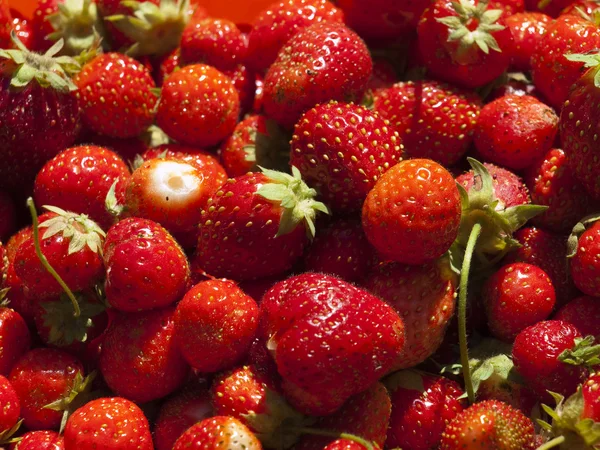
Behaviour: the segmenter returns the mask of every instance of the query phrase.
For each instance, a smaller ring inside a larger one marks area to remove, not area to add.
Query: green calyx
[[[583,338],[575,338],[575,346],[571,349],[566,350],[561,353],[558,358],[560,361],[566,364],[578,366],[584,366],[590,368],[590,369],[600,364],[600,344],[594,345],[595,341],[595,337],[590,335]]]
[[[276,236],[281,236],[292,232],[299,224],[304,223],[310,238],[315,237],[315,226],[314,222],[318,211],[329,214],[327,206],[321,202],[315,200],[317,193],[315,189],[311,188],[302,180],[300,172],[296,167],[292,166],[292,175],[260,167],[261,172],[271,181],[259,187],[257,194],[272,202],[279,203],[283,210],[280,221],[280,225]]]
[[[467,54],[475,45],[486,54],[491,50],[501,52],[500,48],[492,33],[497,31],[504,30],[504,26],[496,23],[504,11],[498,9],[490,10],[487,9],[488,5],[488,1],[481,1],[476,5],[468,0],[460,0],[452,2],[456,15],[435,19],[439,22],[447,26],[450,30],[448,41],[458,43],[458,55],[459,60]]]
[[[23,422],[23,419],[21,419],[11,428],[0,433],[0,445],[8,445],[16,443],[20,441],[22,437],[15,437],[15,435],[19,430]]]
[[[39,228],[46,228],[42,238],[47,239],[57,234],[61,233],[63,237],[69,240],[68,255],[78,252],[86,247],[93,252],[101,254],[104,236],[106,236],[105,232],[93,221],[89,219],[87,215],[68,212],[56,207],[44,205],[45,209],[58,215],[39,224]]]
[[[149,2],[140,2],[133,0],[125,0],[121,3],[132,10],[132,15],[126,15],[122,14],[105,17],[135,43],[126,52],[133,57],[148,55],[160,56],[172,51],[178,46],[184,29],[188,19],[189,0],[161,0],[159,5]]]
[[[273,120],[266,120],[266,133],[260,132],[252,128],[249,132],[252,143],[244,146],[245,157],[245,161],[253,163],[257,167],[262,166],[270,169],[283,170],[289,167],[289,138]]]
[[[581,235],[592,225],[600,219],[600,214],[594,214],[585,217],[573,227],[572,231],[567,241],[567,258],[571,258],[575,256],[578,248],[578,242]]]
[[[0,49],[0,59],[7,59],[13,62],[16,66],[12,72],[11,82],[11,86],[15,88],[22,88],[28,86],[34,79],[42,88],[51,88],[57,91],[64,92],[76,91],[77,89],[70,76],[79,71],[80,67],[79,63],[71,57],[64,56],[55,57],[62,49],[64,45],[64,39],[57,41],[45,54],[39,54],[28,50],[16,36],[13,30],[10,36],[18,49]]]
[[[598,68],[600,65],[600,53],[590,53],[588,54],[565,54],[564,57],[568,60],[574,62],[579,62],[583,63],[585,68]],[[594,76],[594,85],[600,89],[600,70],[596,70],[593,72]],[[600,16],[600,11],[598,11],[598,12]]]

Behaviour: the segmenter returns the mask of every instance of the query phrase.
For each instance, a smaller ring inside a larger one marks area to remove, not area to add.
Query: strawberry
[[[456,164],[470,148],[473,132],[480,111],[481,101],[478,96],[471,92],[434,81],[399,82],[392,87],[381,90],[375,95],[373,109],[378,112],[383,119],[387,119],[399,134],[406,153],[412,158],[430,158],[445,166]]]
[[[21,405],[21,415],[24,424],[29,430],[48,429],[58,429],[61,422],[62,411],[46,408],[50,403],[68,398],[77,386],[77,379],[82,377],[83,369],[81,364],[76,358],[65,352],[59,350],[47,348],[38,348],[28,352],[21,357],[11,371],[9,379],[19,397]]]
[[[390,423],[387,433],[386,446],[390,448],[409,448],[413,450],[428,450],[438,447],[446,424],[450,421],[466,407],[466,401],[461,399],[463,392],[459,385],[455,382],[446,378],[419,372],[406,370],[395,373],[384,381],[390,392],[392,405]]]
[[[63,437],[53,431],[45,430],[43,431],[31,431],[24,434],[21,438],[21,440],[11,445],[10,450],[65,450]]]
[[[552,109],[535,98],[530,96],[523,96],[509,95],[495,100],[483,107],[475,129],[474,142],[478,151],[484,158],[493,163],[517,170],[527,168],[548,152],[551,148],[558,130],[558,117]]]
[[[600,313],[600,302],[596,297],[582,296],[572,300],[557,311],[553,318],[554,320],[558,320],[570,323],[576,328],[585,336],[591,335],[595,337],[596,341],[600,342],[600,325],[596,319]]]
[[[114,397],[112,398],[101,398],[91,401],[74,412],[67,421],[64,433],[64,444],[65,450],[93,450],[97,449],[114,450],[153,450],[152,438],[148,422],[141,409],[130,401],[123,398]]]
[[[156,98],[152,91],[155,85],[148,69],[141,63],[127,56],[117,53],[106,53],[96,57],[86,64],[74,78],[74,82],[79,89],[77,94],[84,124],[94,132],[114,137],[124,138],[137,136],[151,124],[153,120]]]
[[[11,40],[10,35],[12,28],[12,20],[13,20],[9,5],[7,0],[2,0],[0,3],[0,48],[10,48],[11,44]]]
[[[0,50],[0,148],[2,148],[2,169],[0,169],[0,187],[4,189],[23,189],[46,161],[73,143],[79,130],[79,110],[74,92],[77,88],[67,74],[67,70],[74,70],[78,63],[68,58],[53,58],[61,49],[62,41],[58,41],[44,56],[30,52],[19,42],[19,50]]]
[[[32,24],[31,19],[24,16],[16,10],[11,8],[10,12],[13,18],[12,21],[12,29],[17,37],[23,44],[26,48],[30,49],[35,49],[36,42],[36,38]],[[10,40],[7,46],[8,48],[10,44]]]
[[[354,438],[353,439],[345,438],[340,438],[342,439],[337,439],[326,446],[321,450],[380,450],[379,446],[368,443],[368,445],[363,444],[358,440]]]
[[[591,419],[595,422],[600,422],[600,374],[593,374],[582,385],[582,392],[584,403],[584,409],[582,413],[583,418]]]
[[[229,368],[245,356],[256,333],[259,315],[259,311],[255,301],[239,289],[233,282],[226,280],[208,280],[198,284],[188,291],[177,306],[174,317],[174,333],[177,344],[187,362],[195,369],[201,372],[215,372]]]
[[[13,366],[30,347],[31,343],[30,333],[26,323],[21,315],[4,304],[0,304],[0,347],[2,350],[0,353],[0,376],[7,376],[10,372]]]
[[[447,0],[438,0],[427,8],[421,17],[418,27],[418,46],[421,58],[432,75],[444,81],[468,88],[480,87],[496,79],[508,68],[511,57],[509,51],[512,46],[512,35],[501,18],[502,10],[489,8],[487,2],[474,0],[462,0],[458,3]]]
[[[256,437],[248,428],[235,418],[224,416],[216,416],[216,417],[205,419],[189,428],[176,442],[172,450],[185,450],[191,448],[208,448],[216,450],[262,450],[262,446]]]
[[[584,187],[568,165],[567,157],[564,151],[560,149],[552,149],[529,168],[526,177],[526,182],[530,191],[533,204],[548,205],[548,210],[539,216],[535,217],[531,222],[554,232],[563,233],[570,232],[579,219],[587,215],[592,210],[591,201]]]
[[[281,0],[272,3],[257,15],[253,22],[251,31],[248,36],[248,64],[252,70],[260,73],[265,72],[276,59],[278,53],[287,41],[298,32],[314,23],[325,22],[343,23],[343,13],[330,2],[326,0]]]
[[[564,101],[568,98],[571,87],[582,74],[585,65],[581,62],[568,60],[564,55],[574,53],[584,53],[600,47],[600,31],[594,22],[572,15],[564,15],[555,20],[548,28],[542,40],[538,45],[531,58],[531,71],[535,85],[548,101],[555,109],[560,110]],[[567,108],[567,113],[572,110]]]
[[[440,450],[455,450],[469,448],[476,448],[490,450],[500,449],[505,450],[533,450],[534,434],[533,422],[519,411],[504,403],[492,400],[477,403],[462,411],[447,425],[442,437]]]
[[[21,407],[19,397],[16,391],[8,379],[0,375],[0,403],[2,404],[2,408],[0,411],[0,439],[4,439],[12,430],[19,420]]]
[[[368,239],[383,257],[406,264],[416,265],[435,260],[447,251],[457,236],[461,215],[461,205],[459,193],[451,174],[434,161],[426,159],[414,159],[401,162],[394,166],[381,177],[369,193],[362,209],[362,224]]]
[[[534,53],[536,48],[544,38],[547,30],[553,21],[551,17],[539,12],[520,12],[505,18],[505,23],[513,37],[513,45],[509,52],[512,58],[511,63],[511,68],[520,71],[526,71],[531,69],[531,58]]]
[[[576,287],[586,295],[597,296],[600,285],[600,263],[597,256],[600,249],[600,222],[595,222],[586,230],[585,223],[576,225],[574,231],[569,240],[570,260],[571,275]],[[583,230],[578,228],[583,226]]]
[[[287,271],[300,257],[308,241],[308,236],[313,237],[315,233],[314,221],[317,211],[327,212],[325,205],[314,200],[316,192],[303,182],[297,169],[293,167],[293,176],[264,168],[262,173],[251,173],[235,178],[229,179],[214,195],[203,210],[197,252],[197,262],[204,271],[216,277],[227,277],[238,280],[245,280],[271,276]],[[226,226],[220,226],[223,222]]]
[[[17,214],[14,202],[9,194],[0,190],[0,240],[5,243],[15,230],[16,232],[17,220]]]
[[[555,292],[551,280],[543,270],[536,266],[524,263],[513,263],[501,267],[487,280],[483,290],[482,295],[487,314],[490,332],[494,337],[507,342],[512,342],[520,331],[548,318],[555,306]]]
[[[106,272],[105,294],[109,304],[120,311],[129,312],[139,311],[168,306],[181,298],[187,289],[190,273],[188,261],[182,249],[168,232],[158,224],[149,220],[136,218],[130,218],[121,221],[109,229],[104,246],[104,261]]]
[[[112,48],[116,50],[126,49],[132,45],[133,41],[127,37],[124,33],[119,30],[112,21],[108,20],[109,17],[116,15],[127,15],[132,11],[119,0],[96,0],[97,7],[103,20],[103,23],[106,34]],[[158,0],[148,0],[153,3],[158,4]]]
[[[127,165],[117,154],[103,147],[91,146],[80,146],[64,150],[48,162],[37,174],[34,187],[34,194],[37,205],[53,205],[65,210],[87,215],[105,229],[111,226],[114,219],[106,210],[104,203],[110,188],[115,180],[120,180],[118,187],[123,187],[130,174]],[[121,188],[118,195],[122,195]]]
[[[329,414],[340,408],[345,401],[353,395],[363,391],[391,370],[404,345],[404,330],[403,321],[391,307],[373,295],[337,278],[321,274],[306,273],[288,279],[273,286],[264,296],[260,306],[264,325],[260,331],[284,381],[283,386],[287,398],[300,412],[319,415]]]
[[[199,147],[207,147],[217,144],[230,134],[234,130],[240,111],[239,96],[231,80],[216,69],[202,64],[195,64],[180,69],[168,76],[164,82],[157,111],[156,120],[159,127],[170,137],[183,144]]]
[[[265,77],[263,97],[264,109],[267,116],[275,120],[286,129],[291,129],[303,113],[318,104],[333,100],[350,102],[361,100],[372,72],[372,61],[366,45],[353,31],[339,23],[324,22],[314,24],[294,35],[281,50]]]
[[[391,305],[405,322],[406,343],[394,365],[394,369],[398,369],[412,367],[424,361],[436,351],[443,341],[447,326],[454,313],[455,308],[457,284],[456,276],[451,270],[446,259],[417,266],[407,266],[392,262],[379,264],[366,278],[363,282],[364,287]]]
[[[87,135],[80,136],[79,143],[84,144],[80,146],[92,146],[101,147],[112,151],[119,155],[125,162],[133,161],[138,154],[143,154],[148,148],[148,144],[145,140],[151,140],[154,130],[152,126],[141,135],[131,138],[116,138],[94,133],[88,132]]]

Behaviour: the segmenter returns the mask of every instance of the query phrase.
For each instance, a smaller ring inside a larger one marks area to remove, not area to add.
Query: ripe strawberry
[[[46,257],[49,263],[72,291],[83,290],[92,286],[101,279],[104,273],[101,254],[102,247],[105,234],[94,221],[90,220],[86,215],[80,215],[52,206],[44,206],[47,210],[53,213],[51,217],[40,223],[39,227],[43,233],[39,240],[42,254]],[[16,274],[27,288],[29,297],[47,298],[61,295],[63,289],[38,258],[35,249],[34,237],[30,236],[16,250],[14,265]]]
[[[30,347],[31,343],[30,333],[26,323],[20,314],[15,311],[4,304],[0,304],[0,347],[2,350],[0,353],[0,376],[7,376],[10,372],[13,366]]]
[[[11,40],[10,35],[12,28],[12,20],[13,20],[7,0],[0,0],[0,48],[10,48],[11,44]]]
[[[474,141],[478,152],[488,161],[516,170],[528,167],[548,152],[551,148],[558,130],[558,117],[552,109],[535,98],[530,96],[523,96],[509,95],[495,100],[483,107],[475,128]]]
[[[162,86],[165,79],[180,67],[180,54],[179,47],[171,52],[163,56],[160,60],[160,64],[158,64],[158,68],[156,68],[153,74],[157,86]]]
[[[445,259],[417,266],[407,266],[392,262],[379,264],[363,281],[363,286],[392,306],[405,323],[406,344],[393,366],[394,370],[416,366],[432,355],[442,343],[447,326],[454,313],[458,280]]]
[[[341,24],[331,22],[315,23],[294,35],[281,50],[277,58],[267,72],[264,82],[263,100],[265,113],[287,129],[291,129],[303,113],[318,104],[333,100],[349,102],[361,100],[372,72],[372,61],[366,45],[353,31]]]
[[[67,69],[72,69],[78,64],[67,58],[59,59],[52,57],[59,52],[62,45],[60,41],[44,55],[29,52],[21,43],[18,50],[4,51],[0,52],[0,148],[2,148],[2,163],[0,171],[0,189],[17,189],[21,192],[45,162],[73,143],[79,130],[79,110],[74,91],[77,89],[67,74]]]
[[[558,320],[570,323],[585,336],[591,335],[595,337],[597,342],[600,342],[600,324],[597,319],[600,313],[600,302],[597,297],[582,296],[572,300],[564,306],[553,315],[553,320]]]
[[[600,374],[594,374],[587,379],[582,385],[582,392],[584,403],[584,409],[582,415],[583,418],[591,419],[595,422],[600,422]]]
[[[353,395],[363,391],[391,370],[404,345],[404,330],[403,321],[391,307],[373,295],[339,279],[327,275],[306,273],[286,280],[275,285],[264,296],[260,306],[264,324],[260,331],[284,381],[283,388],[289,402],[301,412],[319,415],[329,414],[340,408],[345,401]]]
[[[74,77],[74,81],[78,88],[77,94],[84,124],[94,132],[120,138],[135,137],[147,128],[153,121],[156,98],[152,91],[155,85],[148,69],[141,63],[127,56],[117,53],[106,53],[96,57],[86,64],[78,74]]]
[[[387,432],[386,446],[390,448],[409,448],[413,450],[428,450],[438,447],[444,430],[447,424],[466,407],[466,400],[460,398],[464,392],[457,383],[444,377],[406,370],[398,372],[387,378],[385,382],[390,392],[392,405],[392,409],[389,428]]]
[[[593,0],[574,0],[560,12],[560,15],[574,15],[589,19],[594,19],[594,16],[599,6],[597,2]]]
[[[240,117],[251,111],[254,101],[256,86],[256,75],[245,66],[240,64],[233,69],[225,70],[224,69],[223,74],[230,78],[236,90],[237,90],[240,102]]]
[[[149,220],[136,218],[129,218],[121,221],[109,229],[104,246],[104,262],[106,269],[105,295],[108,303],[116,309],[126,312],[133,312],[168,306],[181,298],[187,289],[190,273],[188,261],[182,249],[168,232],[158,224]]]
[[[251,69],[260,73],[265,72],[276,59],[278,53],[287,41],[298,32],[314,23],[323,22],[343,22],[343,13],[330,2],[326,0],[284,0],[273,2],[259,14],[253,22],[251,31],[248,36],[248,53],[247,62]]]
[[[153,450],[152,438],[148,422],[141,409],[130,401],[123,398],[114,397],[112,398],[101,398],[91,401],[77,410],[68,419],[64,433],[64,442],[65,450],[93,450],[97,449],[112,450]]]
[[[394,166],[381,177],[369,193],[363,207],[362,214],[363,227],[369,240],[383,257],[406,264],[416,265],[435,260],[447,251],[457,236],[461,215],[460,196],[454,180],[449,172],[433,161],[425,159],[414,159],[401,162]]]
[[[21,440],[11,445],[10,450],[64,450],[64,438],[54,431],[44,430],[42,431],[31,431],[24,434],[21,438]]]
[[[412,158],[430,158],[445,166],[455,165],[471,147],[473,130],[480,112],[481,102],[478,96],[471,92],[434,81],[399,82],[392,87],[380,90],[375,96],[373,108],[383,119],[387,119],[399,134],[406,153]]]
[[[513,45],[509,52],[512,57],[511,64],[511,68],[520,71],[526,71],[531,69],[531,58],[534,53],[536,48],[544,38],[547,30],[553,21],[551,17],[539,12],[520,12],[505,18],[505,23],[511,32],[513,37]]]
[[[248,428],[235,418],[224,416],[218,416],[206,419],[192,426],[177,440],[172,450],[185,450],[191,448],[208,448],[216,450],[235,450],[239,449],[250,450],[262,450],[262,446],[257,438]]]
[[[315,230],[314,222],[317,211],[326,212],[327,208],[321,203],[314,200],[316,192],[303,182],[297,169],[293,168],[293,176],[264,168],[262,173],[252,173],[228,180],[214,195],[203,210],[197,252],[197,262],[204,271],[216,277],[226,277],[237,280],[245,280],[266,277],[286,272],[300,257],[308,241],[308,236],[313,237]]]
[[[0,438],[5,438],[6,435],[10,433],[19,420],[21,407],[19,398],[17,393],[8,379],[0,375],[0,404],[2,404],[2,409],[0,409]]]
[[[568,60],[564,55],[575,53],[585,53],[600,47],[600,31],[594,22],[572,15],[564,15],[555,20],[548,28],[546,33],[533,54],[531,60],[531,71],[535,85],[554,108],[560,110],[564,101],[568,98],[571,86],[581,77],[585,65],[581,62]]]
[[[337,439],[326,446],[321,450],[380,450],[380,446],[369,443],[368,442],[368,446],[362,443],[354,438],[353,439],[345,438],[340,438],[342,439]]]
[[[447,426],[443,434],[440,449],[445,450],[455,450],[469,448],[476,448],[490,450],[500,449],[505,450],[524,450],[533,449],[534,437],[534,427],[532,421],[519,411],[504,403],[491,400],[474,404],[457,415]]]
[[[591,227],[584,231],[578,238],[576,245],[568,256],[571,257],[570,261],[571,275],[576,287],[586,295],[597,296],[600,288],[600,262],[597,257],[600,251],[600,222],[595,222]],[[574,245],[569,238],[569,246]]]
[[[210,152],[187,146],[173,143],[167,143],[155,147],[149,148],[142,154],[142,161],[148,161],[152,159],[164,159],[177,161],[187,163],[203,171],[205,177],[215,179],[219,186],[227,180],[227,176],[217,157]]]
[[[183,144],[199,147],[207,147],[217,144],[230,134],[234,130],[240,111],[240,105],[239,96],[231,80],[216,69],[202,64],[195,64],[183,68],[169,75],[164,82],[158,107],[156,119],[158,125],[170,137]]]
[[[59,350],[47,348],[39,348],[30,351],[23,355],[12,369],[9,379],[19,397],[21,405],[21,415],[24,424],[29,430],[48,429],[58,429],[61,422],[62,411],[44,408],[51,403],[68,398],[76,387],[78,378],[82,377],[84,368],[76,358],[65,352]]]
[[[512,342],[519,333],[527,327],[547,319],[555,306],[555,292],[551,280],[543,270],[536,266],[524,263],[513,263],[501,267],[487,280],[482,293],[482,297],[486,310],[490,332],[494,337],[507,342]]]
[[[105,208],[105,200],[111,186],[115,181],[119,179],[117,196],[122,196],[123,192],[122,188],[130,175],[127,165],[117,154],[105,148],[94,146],[79,146],[65,150],[48,162],[38,173],[35,181],[34,192],[36,203],[40,205],[53,205],[65,210],[88,215],[103,228],[107,229],[113,223],[114,219]]]
[[[437,78],[467,88],[475,88],[485,85],[500,76],[508,67],[511,59],[512,35],[501,18],[502,10],[489,8],[487,2],[474,0],[462,0],[458,3],[447,0],[438,0],[427,8],[421,17],[418,27],[418,43],[420,55],[431,74]]]
[[[199,283],[187,292],[177,307],[174,317],[174,333],[177,344],[187,362],[195,369],[201,372],[215,372],[229,368],[245,356],[255,335],[258,326],[259,312],[256,302],[237,287],[233,282],[226,280],[209,280]]]

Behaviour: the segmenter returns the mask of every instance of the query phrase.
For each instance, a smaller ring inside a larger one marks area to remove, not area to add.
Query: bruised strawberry
[[[574,299],[565,305],[553,315],[553,320],[558,320],[570,323],[585,336],[591,335],[595,337],[596,341],[600,343],[600,324],[597,319],[600,313],[600,302],[597,297],[583,296]]]
[[[256,436],[244,425],[235,418],[224,416],[217,416],[199,422],[188,429],[175,443],[173,450],[185,450],[191,448],[208,448],[216,450],[235,450],[239,449],[250,450],[261,450],[262,447]]]

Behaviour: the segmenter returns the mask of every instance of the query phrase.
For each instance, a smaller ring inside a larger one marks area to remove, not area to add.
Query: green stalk
[[[544,444],[537,448],[536,450],[548,450],[556,447],[561,444],[565,441],[565,437],[563,436],[559,436]]]
[[[481,224],[476,223],[473,227],[469,236],[461,269],[458,302],[458,318],[459,336],[460,354],[465,387],[470,404],[475,402],[475,397],[469,362],[467,338],[466,319],[467,293],[470,269],[473,254],[477,241],[480,236],[482,228]]]
[[[27,205],[29,209],[32,219],[33,237],[36,254],[44,267],[61,286],[73,304],[74,312],[74,317],[78,317],[81,315],[81,311],[78,302],[76,298],[70,289],[60,276],[50,264],[44,254],[42,253],[39,238],[39,226],[37,213],[33,199],[30,196],[27,200]]]

